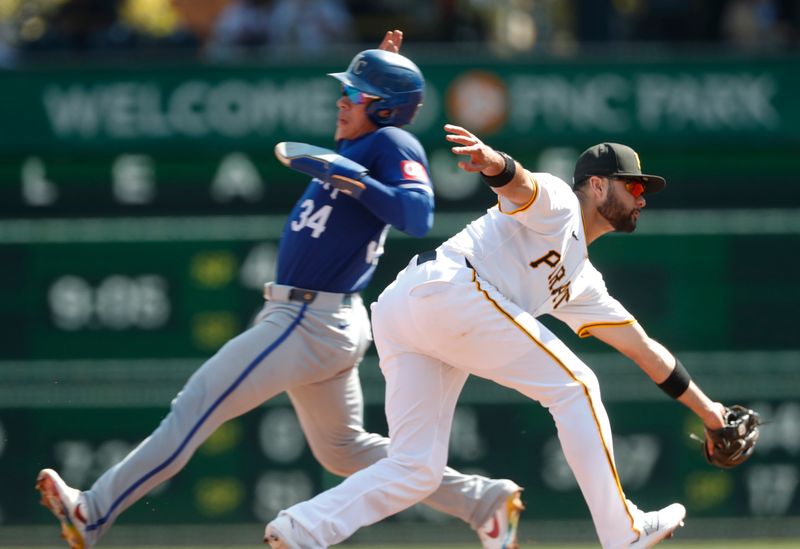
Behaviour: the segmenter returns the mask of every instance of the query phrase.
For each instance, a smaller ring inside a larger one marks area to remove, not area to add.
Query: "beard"
[[[627,211],[618,197],[615,189],[610,191],[605,201],[597,207],[598,213],[608,221],[616,231],[621,232],[630,233],[636,230],[637,214],[639,210],[635,208]]]

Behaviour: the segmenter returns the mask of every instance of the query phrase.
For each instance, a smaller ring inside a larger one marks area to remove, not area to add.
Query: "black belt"
[[[429,261],[435,260],[437,258],[437,254],[436,250],[428,250],[418,254],[416,262],[418,266]],[[466,257],[463,257],[464,261],[467,267],[474,270],[474,268]]]
[[[296,288],[294,288],[289,291],[289,300],[311,304],[318,296],[318,291]],[[342,305],[349,306],[352,304],[352,294],[344,294],[342,301]]]
[[[436,259],[437,254],[436,250],[428,250],[418,254],[416,263],[418,266],[426,262],[431,261]]]

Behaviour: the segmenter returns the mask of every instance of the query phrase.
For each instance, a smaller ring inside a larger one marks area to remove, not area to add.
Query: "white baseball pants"
[[[286,511],[325,546],[341,542],[363,526],[377,522],[420,501],[437,488],[444,472],[452,419],[458,397],[469,374],[478,375],[515,390],[541,403],[554,417],[563,451],[588,504],[601,544],[607,548],[625,547],[638,538],[642,513],[626,501],[615,466],[608,417],[601,402],[598,381],[593,372],[541,323],[510,301],[468,267],[463,257],[439,251],[437,259],[417,265],[415,259],[381,295],[372,310],[373,330],[386,382],[386,412],[389,428],[390,444],[388,457],[355,474],[336,487]]]

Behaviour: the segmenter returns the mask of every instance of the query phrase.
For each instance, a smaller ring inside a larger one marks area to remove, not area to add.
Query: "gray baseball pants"
[[[288,392],[312,452],[321,465],[334,474],[347,476],[387,456],[389,439],[363,430],[363,399],[357,367],[371,341],[368,315],[359,296],[318,292],[310,303],[303,291],[275,284],[265,286],[266,303],[254,326],[228,342],[195,372],[172,402],[170,411],[157,428],[119,463],[104,473],[85,494],[88,510],[87,545],[94,545],[122,512],[154,488],[179,472],[195,451],[222,423],[245,413],[284,391]],[[423,502],[433,508],[461,519],[476,529],[489,519],[496,508],[519,487],[512,482],[462,474],[448,467],[440,488]]]

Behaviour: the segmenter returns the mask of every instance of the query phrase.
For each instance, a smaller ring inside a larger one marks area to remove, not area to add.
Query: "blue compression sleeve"
[[[433,222],[433,198],[431,194],[416,190],[405,189],[386,185],[367,175],[360,178],[361,183],[365,184],[365,188],[360,194],[358,198],[372,213],[385,222],[414,237],[422,237],[431,229]]]

